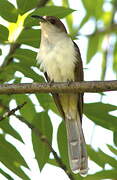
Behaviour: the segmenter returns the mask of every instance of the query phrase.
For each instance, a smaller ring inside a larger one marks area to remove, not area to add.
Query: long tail
[[[77,119],[71,119],[67,118],[65,119],[67,132],[68,148],[69,160],[71,169],[74,173],[78,173],[78,172],[83,176],[87,175],[88,169],[88,160],[86,148],[86,144],[85,141],[81,124],[80,120],[79,115],[77,115]]]

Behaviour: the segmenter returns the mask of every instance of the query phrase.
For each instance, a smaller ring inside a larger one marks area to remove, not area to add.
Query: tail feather
[[[82,175],[86,175],[88,171],[88,160],[87,156],[86,145],[84,137],[80,120],[79,116],[77,116],[77,121],[76,119],[68,118],[65,119],[66,123],[67,134],[68,146],[68,150],[70,165],[71,168],[74,173],[78,173],[78,172]]]
[[[86,145],[84,136],[82,128],[81,123],[80,121],[77,121],[79,125],[78,124],[80,132],[80,136],[81,150],[81,159],[80,172],[79,171],[80,175],[84,176],[87,175],[88,171],[88,158],[86,149]]]

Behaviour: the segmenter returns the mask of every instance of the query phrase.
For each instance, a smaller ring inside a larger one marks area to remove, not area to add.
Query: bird
[[[33,18],[39,19],[39,23],[41,27],[41,36],[40,49],[37,55],[37,60],[40,65],[40,68],[44,73],[47,82],[68,82],[68,84],[73,81],[78,82],[84,80],[83,69],[83,65],[79,48],[74,41],[70,38],[64,25],[61,20],[57,17],[53,16],[46,16],[32,15]],[[82,176],[87,175],[88,171],[88,157],[86,148],[86,144],[83,132],[82,126],[83,104],[83,93],[52,93],[55,103],[61,115],[65,122],[66,126],[67,135],[68,151],[69,161],[70,167],[73,173],[78,173]]]

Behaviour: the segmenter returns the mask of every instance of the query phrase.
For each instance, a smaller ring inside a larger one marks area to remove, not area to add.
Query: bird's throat
[[[75,60],[76,62],[75,53],[74,44],[70,38],[62,35],[60,35],[59,39],[55,37],[54,36],[54,40],[50,38],[52,40],[50,41],[43,37],[41,42],[40,51],[38,54],[37,59],[40,63],[42,68],[43,68],[43,71],[46,71],[50,79],[50,80],[54,80],[56,82],[65,82],[69,80],[73,80],[76,78],[74,78]]]

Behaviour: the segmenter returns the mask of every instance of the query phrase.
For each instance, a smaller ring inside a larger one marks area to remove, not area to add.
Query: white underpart
[[[41,38],[45,41],[41,44],[40,49],[40,50],[37,56],[37,60],[40,65],[40,67],[45,73],[46,71],[49,77],[51,81],[52,80],[53,80],[57,82],[64,82],[68,80],[74,80],[74,71],[76,58],[75,57],[75,52],[74,45],[72,41],[67,35],[65,32],[60,32],[62,33],[55,33],[53,37],[53,32],[51,38],[51,33],[43,33],[42,35],[43,37]]]

